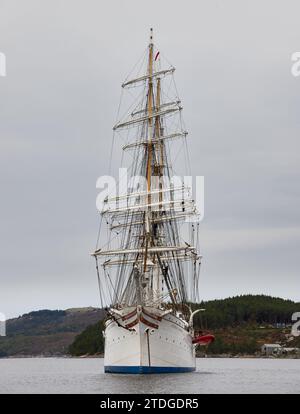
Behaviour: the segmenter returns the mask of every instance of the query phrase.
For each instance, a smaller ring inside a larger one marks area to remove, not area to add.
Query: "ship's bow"
[[[105,361],[104,359],[105,372],[116,373],[129,373],[133,374],[154,373],[166,373],[187,372],[195,370],[195,351],[192,342],[192,336],[188,330],[187,322],[172,313],[159,311],[154,308],[137,308],[126,309],[109,319],[106,324],[105,334]]]

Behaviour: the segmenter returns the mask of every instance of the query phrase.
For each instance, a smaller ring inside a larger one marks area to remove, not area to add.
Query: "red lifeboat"
[[[195,337],[194,338],[192,341],[193,344],[196,344],[202,346],[206,346],[212,343],[215,339],[214,335],[208,334],[204,335],[199,335]]]

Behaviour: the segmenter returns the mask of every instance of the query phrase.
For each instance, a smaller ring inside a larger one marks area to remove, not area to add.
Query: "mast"
[[[151,28],[149,42],[145,57],[145,65],[135,74],[135,78],[126,80],[122,85],[123,89],[136,88],[137,99],[127,110],[123,119],[119,119],[112,129],[125,138],[124,152],[129,150],[131,168],[130,177],[142,176],[145,180],[145,187],[127,188],[127,193],[107,197],[101,213],[103,225],[108,230],[108,242],[103,243],[103,248],[97,245],[96,250],[92,253],[95,258],[100,260],[104,271],[104,282],[107,288],[106,303],[114,307],[135,305],[137,304],[160,307],[171,301],[174,311],[178,303],[184,303],[188,300],[194,301],[189,292],[195,293],[197,285],[191,277],[191,273],[184,270],[202,259],[192,238],[187,234],[183,236],[181,229],[185,227],[187,217],[195,217],[197,211],[189,189],[182,183],[172,183],[171,157],[175,141],[185,139],[188,134],[183,128],[179,114],[182,109],[176,89],[172,93],[172,81],[168,82],[169,77],[174,75],[174,66],[164,67],[155,64],[158,52],[153,43],[153,32]],[[189,242],[184,241],[187,235]]]
[[[148,89],[148,102],[147,106],[148,112],[148,150],[147,171],[147,189],[149,193],[151,190],[151,186],[152,164],[152,123],[153,101],[153,44],[153,30],[151,27],[150,32],[149,57],[148,64],[148,74],[149,78]],[[151,195],[148,196],[149,204],[151,204]]]
[[[148,85],[148,100],[147,104],[148,116],[148,138],[147,161],[147,168],[146,172],[147,180],[148,204],[151,205],[151,188],[152,166],[152,130],[153,92],[153,34],[153,30],[151,27],[150,32],[149,54],[148,61],[148,74],[149,78]],[[148,207],[148,211],[146,212],[145,223],[145,244],[146,242],[144,261],[144,273],[147,269],[148,247],[151,240],[150,227],[150,213],[151,207]]]
[[[163,200],[162,184],[161,179],[163,174],[164,156],[164,145],[163,141],[159,139],[161,134],[161,129],[160,116],[159,114],[156,118],[155,125],[155,139],[158,140],[159,145],[159,153],[158,158],[159,162],[157,168],[158,168],[159,184],[159,189],[161,190],[159,193],[159,202],[162,202]],[[157,80],[156,105],[156,109],[158,113],[159,113],[161,105],[161,81],[159,77]],[[161,205],[160,208],[161,210]]]

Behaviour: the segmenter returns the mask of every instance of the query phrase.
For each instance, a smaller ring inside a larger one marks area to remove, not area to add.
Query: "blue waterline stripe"
[[[196,367],[160,367],[152,366],[154,367],[144,366],[105,366],[104,369],[105,369],[105,373],[115,373],[134,374],[138,374],[171,373],[177,373],[190,372],[195,371]]]

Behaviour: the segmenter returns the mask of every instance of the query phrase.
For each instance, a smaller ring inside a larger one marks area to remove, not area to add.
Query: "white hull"
[[[195,370],[195,348],[192,342],[192,334],[187,330],[188,326],[183,319],[170,313],[159,311],[155,308],[138,309],[132,307],[121,310],[115,320],[111,319],[107,321],[104,335],[105,337],[105,358],[104,360],[105,372],[126,373],[186,372]]]

